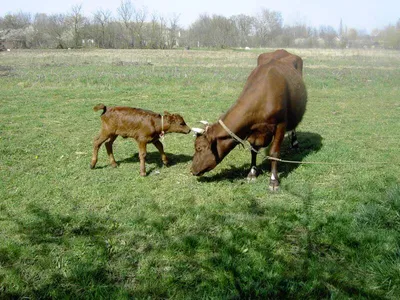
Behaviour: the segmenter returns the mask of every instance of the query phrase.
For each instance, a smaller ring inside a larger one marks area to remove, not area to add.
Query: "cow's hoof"
[[[271,180],[269,186],[270,191],[274,192],[279,191],[279,181],[277,180]]]
[[[118,166],[118,164],[116,163],[111,163],[111,167],[113,168],[117,168]]]
[[[169,167],[170,165],[168,161],[163,161],[163,165],[166,167]]]
[[[248,175],[247,176],[247,181],[250,182],[256,181],[257,175],[257,168],[253,166],[250,171]]]
[[[145,177],[146,175],[146,173],[142,173],[141,171],[140,176]]]
[[[255,182],[257,178],[255,177],[257,176],[247,176],[247,182],[252,183],[250,182]]]
[[[90,169],[94,169],[95,167],[95,165],[90,164]]]

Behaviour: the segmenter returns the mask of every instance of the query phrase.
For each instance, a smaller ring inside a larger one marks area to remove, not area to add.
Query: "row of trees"
[[[109,10],[99,9],[89,17],[83,14],[82,5],[74,5],[67,14],[37,14],[33,17],[28,12],[9,13],[0,19],[0,39],[5,43],[11,43],[12,47],[33,48],[70,48],[89,47],[112,48],[170,48],[182,46],[189,47],[216,47],[220,48],[235,47],[362,47],[378,46],[389,48],[400,49],[400,18],[396,25],[390,25],[383,29],[376,29],[370,34],[344,26],[341,21],[338,30],[330,26],[322,26],[318,28],[314,28],[301,23],[290,26],[284,26],[282,16],[280,12],[263,9],[255,16],[239,15],[228,18],[223,16],[202,14],[185,30],[179,24],[179,15],[174,15],[168,18],[155,14],[149,14],[145,8],[136,8],[130,0],[123,0],[117,10],[115,15]]]

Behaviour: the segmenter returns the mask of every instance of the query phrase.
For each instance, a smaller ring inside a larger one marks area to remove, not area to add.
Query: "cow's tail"
[[[104,114],[106,112],[107,108],[104,104],[99,104],[93,107],[94,112],[95,111],[101,110],[101,109],[103,110],[102,114]]]

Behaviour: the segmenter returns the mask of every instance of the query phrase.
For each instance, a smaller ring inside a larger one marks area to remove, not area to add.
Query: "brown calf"
[[[164,133],[171,133],[171,132],[188,134],[191,130],[186,124],[183,118],[178,114],[171,114],[164,111],[164,116],[148,110],[128,107],[107,107],[102,104],[94,106],[94,112],[103,109],[101,117],[101,130],[98,136],[94,139],[93,146],[93,153],[90,168],[94,168],[97,162],[99,147],[106,141],[105,146],[112,166],[115,167],[117,166],[113,153],[112,144],[119,135],[125,138],[130,137],[135,139],[139,146],[140,172],[140,176],[146,176],[145,161],[147,151],[146,147],[148,143],[153,143],[160,153],[164,165],[168,165],[168,160],[165,154],[162,143],[159,140]]]

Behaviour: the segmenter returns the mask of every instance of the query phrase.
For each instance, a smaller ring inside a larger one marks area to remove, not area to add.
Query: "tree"
[[[396,26],[389,25],[383,30],[384,44],[385,48],[393,49],[397,49],[400,50],[400,28]]]
[[[106,32],[108,28],[109,24],[111,20],[111,16],[112,14],[110,10],[106,10],[100,9],[94,13],[94,24],[98,26],[99,30],[99,34],[97,36],[96,40],[98,41],[98,45],[103,48],[111,46],[109,40],[107,43],[106,38]]]
[[[120,6],[117,9],[118,14],[120,17],[124,26],[128,33],[129,37],[128,39],[127,37],[129,47],[134,47],[135,42],[132,23],[133,15],[133,6],[131,2],[132,1],[126,0],[121,2]]]
[[[273,44],[274,39],[282,32],[282,16],[280,12],[272,11],[267,9],[263,9],[258,15],[255,19],[255,32],[257,40],[260,46],[267,46]]]
[[[124,25],[130,36],[129,41],[129,46],[133,48],[136,47],[143,47],[145,43],[143,34],[144,32],[144,27],[145,21],[147,17],[147,12],[145,8],[139,9],[135,9],[131,1],[129,0],[123,0],[120,6],[117,10],[120,17]]]
[[[27,27],[32,24],[32,19],[31,14],[20,11],[20,12],[13,14],[6,14],[2,19],[0,25],[0,29],[22,29]]]
[[[237,45],[237,31],[235,25],[233,21],[223,16],[218,15],[214,15],[211,17],[205,14],[199,16],[198,20],[191,25],[189,32],[191,43],[200,46],[225,48]]]
[[[48,17],[48,23],[47,32],[50,37],[51,40],[56,48],[60,48],[62,49],[66,47],[67,47],[68,41],[68,36],[67,32],[68,30],[67,17],[63,14],[53,14]]]
[[[340,38],[342,38],[344,34],[343,29],[343,23],[341,18],[340,20],[339,29],[338,33]]]
[[[319,37],[324,40],[325,44],[325,47],[335,47],[335,38],[337,38],[337,33],[333,27],[331,26],[320,26],[319,33]]]
[[[138,39],[138,46],[142,49],[145,45],[144,32],[144,26],[147,16],[147,10],[144,8],[140,9],[135,9],[134,12],[134,21],[133,26],[134,32]]]
[[[242,14],[239,15],[231,17],[231,20],[235,26],[238,34],[238,45],[241,47],[251,46],[253,41],[252,40],[252,39],[254,35],[254,29],[255,19],[252,17]]]
[[[82,30],[84,26],[84,23],[85,19],[82,13],[82,4],[78,4],[80,5],[75,5],[71,7],[71,12],[68,19],[73,32],[74,47],[80,47],[82,44],[82,39],[83,35]]]
[[[179,20],[180,16],[175,14],[170,18],[169,23],[169,39],[168,43],[170,48],[172,48],[179,45],[178,41],[180,33],[179,22]]]

